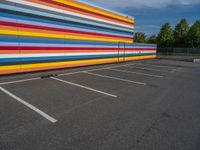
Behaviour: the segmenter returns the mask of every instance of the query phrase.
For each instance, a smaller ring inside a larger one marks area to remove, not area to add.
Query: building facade
[[[156,58],[156,45],[148,44],[138,44],[133,42],[134,19],[129,17],[96,7],[88,4],[73,0],[1,0],[0,3],[0,74],[7,74],[55,69],[100,64],[128,61],[141,59]]]

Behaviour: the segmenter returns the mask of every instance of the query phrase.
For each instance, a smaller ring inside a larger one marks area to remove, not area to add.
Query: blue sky
[[[173,27],[181,20],[179,19],[185,18],[187,19],[189,24],[191,25],[193,24],[195,20],[200,19],[200,0],[80,0],[78,1],[83,1],[100,6],[104,8],[105,8],[126,14],[135,18],[135,32],[144,32],[148,35],[157,34],[159,31],[161,25],[167,22],[169,22],[172,26]]]

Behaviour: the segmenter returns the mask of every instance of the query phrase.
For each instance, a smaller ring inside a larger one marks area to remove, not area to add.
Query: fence
[[[169,55],[200,55],[200,48],[158,48],[157,50],[158,54]]]

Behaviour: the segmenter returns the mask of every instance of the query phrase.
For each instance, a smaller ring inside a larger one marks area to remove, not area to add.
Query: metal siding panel
[[[56,3],[51,0],[43,0],[43,2],[39,0],[15,0],[15,2],[8,0],[2,0],[0,3],[0,60],[0,74],[4,74],[22,72],[42,70],[80,66],[118,62],[118,57],[122,58],[123,56],[126,61],[142,59],[155,58],[156,54],[156,45],[142,44],[133,44],[132,42],[133,28],[134,20],[130,18],[91,6],[78,2],[69,0],[69,1],[56,0]],[[125,54],[118,54],[118,42],[125,42]],[[41,5],[45,1],[50,5]],[[78,16],[77,12],[81,12]]]

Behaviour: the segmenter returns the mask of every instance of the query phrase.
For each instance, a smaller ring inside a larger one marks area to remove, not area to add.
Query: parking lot
[[[146,149],[179,150],[200,148],[199,142],[200,124],[200,97],[199,93],[200,73],[200,64],[195,63],[153,59],[151,60],[145,60],[115,64],[111,64],[68,69],[50,71],[6,76],[0,77],[0,149],[4,150],[40,150],[53,149],[58,150],[63,149],[77,150],[81,149],[86,150],[103,150]]]

